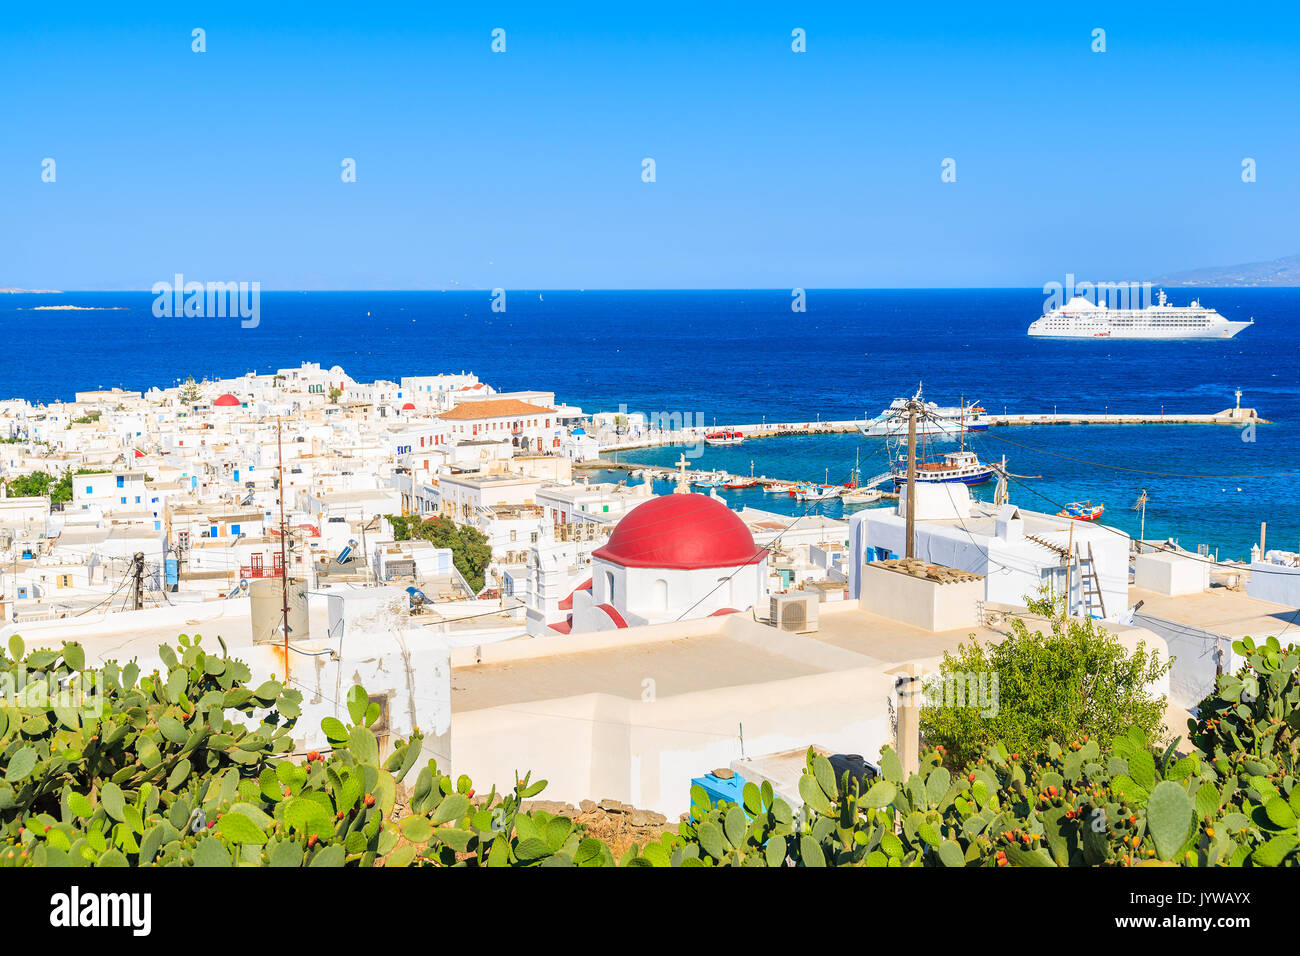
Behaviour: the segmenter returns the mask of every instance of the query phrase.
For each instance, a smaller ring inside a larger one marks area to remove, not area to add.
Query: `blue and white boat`
[[[990,481],[995,473],[995,468],[980,461],[973,451],[960,450],[946,453],[937,461],[921,461],[917,463],[916,478],[917,482],[938,483],[962,483],[968,485],[979,485]],[[907,484],[907,457],[905,453],[897,458],[893,468],[893,479],[896,489]]]
[[[919,383],[917,391],[911,400],[900,398],[896,399],[877,416],[858,426],[861,433],[867,437],[906,437],[909,431],[909,401],[920,402],[921,410],[917,424],[917,436],[932,439],[958,439],[963,432],[986,431],[989,426],[986,410],[975,402],[964,402],[957,406],[941,406],[922,398],[922,387]]]
[[[692,477],[689,481],[693,486],[703,488],[720,488],[725,486],[727,479],[727,474],[720,472],[715,472],[711,474],[699,474]]]

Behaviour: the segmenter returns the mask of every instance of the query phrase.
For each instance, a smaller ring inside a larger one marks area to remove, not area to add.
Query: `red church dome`
[[[411,411],[415,410],[416,406],[411,402],[407,402],[402,405],[401,410],[404,411]]]
[[[710,497],[698,494],[672,494],[652,499],[636,507],[619,522],[606,545],[595,551],[593,556],[623,567],[678,569],[697,569],[741,566],[757,563],[766,556],[766,550],[757,546],[747,526],[726,506]]]
[[[240,399],[231,394],[227,393],[218,397],[212,404],[217,407],[236,407],[241,405]]]

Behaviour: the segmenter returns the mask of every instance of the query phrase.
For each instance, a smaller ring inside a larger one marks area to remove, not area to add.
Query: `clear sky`
[[[1072,272],[1084,279],[1119,280],[1300,253],[1300,14],[1293,3],[1064,4],[856,3],[842,5],[669,3],[522,4],[370,3],[117,3],[4,3],[0,28],[0,286],[142,290],[179,272],[194,281],[260,281],[264,289],[686,288],[1042,285]],[[1242,159],[1256,160],[1257,182],[1242,183]],[[206,30],[206,53],[191,52],[193,28]],[[343,159],[356,159],[356,183],[341,182]],[[492,29],[506,30],[506,53],[492,53]],[[791,51],[793,29],[806,30],[806,53]],[[941,182],[943,159],[956,160],[956,182]],[[656,182],[642,182],[642,159],[654,158]],[[41,182],[44,159],[55,159],[55,183]],[[1093,29],[1105,29],[1105,53],[1093,53]]]

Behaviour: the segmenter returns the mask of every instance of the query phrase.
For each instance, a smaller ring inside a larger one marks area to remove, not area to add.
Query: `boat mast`
[[[964,400],[964,394],[960,396],[960,404],[961,408],[960,413],[960,426],[959,431],[960,451],[964,452],[964,413],[965,409]]]

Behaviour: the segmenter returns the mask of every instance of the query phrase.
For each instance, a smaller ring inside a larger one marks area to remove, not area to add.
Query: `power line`
[[[1273,571],[1266,568],[1256,568],[1243,563],[1222,562],[1184,552],[1181,556],[1201,563],[1234,571],[1250,570],[1250,574],[1274,574],[1285,575],[1293,579],[1297,576],[1284,570]],[[1052,499],[1046,495],[1027,485],[1023,485],[1019,480],[1008,478],[1012,481],[1056,507],[1063,509],[1065,505]],[[1132,537],[1124,531],[1099,523],[1094,525],[1108,532],[1132,541]]]
[[[725,584],[730,584],[731,580],[745,567],[749,567],[754,562],[758,560],[760,556],[780,541],[782,537],[794,528],[796,524],[809,514],[811,507],[817,501],[809,501],[805,508],[787,527],[777,534],[767,546],[757,549],[749,563],[735,569],[727,576],[717,582],[714,587],[678,616],[675,620],[679,621],[714,594]]]
[[[1300,471],[1285,472],[1268,474],[1238,475],[1181,473],[1154,471],[1107,464],[1093,460],[1066,455],[1036,446],[1001,437],[989,430],[981,432],[981,436],[989,438],[1024,449],[1073,462],[1111,470],[1156,477],[1193,479],[1246,480],[1300,476]]]

